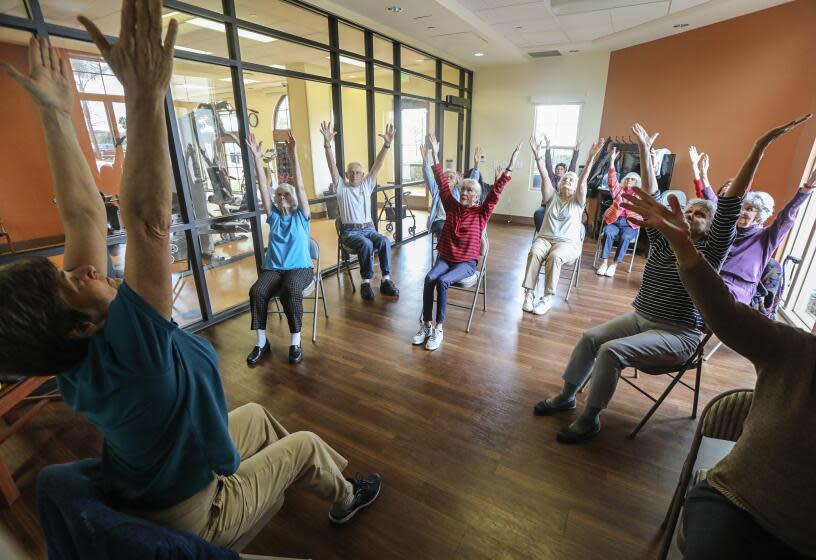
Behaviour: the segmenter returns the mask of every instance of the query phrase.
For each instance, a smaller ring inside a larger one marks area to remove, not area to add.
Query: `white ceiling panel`
[[[561,31],[548,31],[550,32],[530,33],[520,33],[513,36],[514,43],[520,46],[532,46],[551,45],[561,43],[568,41],[567,36]]]
[[[564,31],[569,40],[573,42],[588,41],[594,40],[608,35],[614,33],[614,30],[608,24],[603,26],[589,26],[567,30]]]
[[[670,5],[670,13],[674,13],[704,4],[705,4],[710,0],[671,0]]]
[[[491,24],[511,22],[527,19],[540,18],[550,14],[547,3],[539,1],[517,5],[478,11],[476,13],[479,17]]]
[[[600,11],[590,12],[582,14],[578,14],[561,16],[557,18],[562,28],[566,31],[591,27],[609,26],[610,31],[612,26],[610,10],[602,10]]]
[[[667,15],[670,3],[669,1],[664,1],[648,4],[618,8],[610,10],[613,27],[614,31],[619,31],[640,25]]]
[[[537,32],[559,30],[561,29],[557,19],[550,17],[543,18],[527,19],[506,23],[496,24],[491,26],[503,34],[510,37],[519,32]]]

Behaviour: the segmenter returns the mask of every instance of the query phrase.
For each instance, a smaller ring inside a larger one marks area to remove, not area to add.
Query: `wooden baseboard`
[[[533,226],[534,224],[533,218],[528,216],[519,216],[495,213],[494,213],[491,218],[492,221],[499,221],[506,224],[513,224],[518,225]]]
[[[14,252],[23,252],[34,249],[41,249],[60,245],[64,243],[64,235],[57,236],[52,236],[19,241],[13,240]],[[0,241],[0,254],[6,254],[11,252],[9,244]]]

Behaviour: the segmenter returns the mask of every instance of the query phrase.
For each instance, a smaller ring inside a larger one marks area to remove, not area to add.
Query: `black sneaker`
[[[381,487],[381,478],[379,474],[374,473],[364,478],[358,478],[357,480],[347,479],[352,483],[354,492],[354,499],[352,505],[348,507],[335,503],[330,510],[329,515],[330,520],[335,523],[342,524],[348,521],[360,510],[370,505],[378,497]]]
[[[290,364],[295,364],[301,362],[303,358],[303,353],[300,345],[290,345],[289,349],[288,360]]]
[[[380,290],[383,295],[395,297],[399,297],[399,290],[396,286],[392,280],[388,279],[387,280],[383,280],[380,286]]]
[[[371,287],[370,283],[363,283],[361,287],[361,295],[362,299],[367,300],[374,300],[374,293]]]
[[[536,404],[534,408],[534,413],[537,415],[549,415],[564,411],[574,410],[576,407],[576,398],[574,397],[567,402],[560,404],[553,404],[549,402],[550,399],[543,400]]]
[[[596,419],[594,423],[586,429],[581,429],[575,426],[577,422],[571,423],[558,432],[556,438],[558,442],[568,444],[575,444],[587,441],[595,437],[601,431],[601,424],[599,419]]]
[[[255,365],[261,360],[263,356],[271,351],[271,347],[268,341],[267,341],[263,348],[256,346],[252,350],[247,357],[247,363],[250,365]]]

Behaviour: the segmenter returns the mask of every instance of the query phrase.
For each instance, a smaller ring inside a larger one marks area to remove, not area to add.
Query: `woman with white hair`
[[[613,277],[615,273],[617,265],[622,262],[627,252],[629,244],[636,238],[639,226],[631,218],[638,218],[620,205],[624,193],[630,194],[634,192],[634,188],[641,188],[641,178],[639,174],[631,172],[624,176],[622,182],[618,183],[615,161],[620,152],[614,147],[610,154],[610,163],[608,173],[609,179],[608,183],[613,202],[604,214],[604,241],[601,253],[601,263],[596,271],[597,275]],[[613,265],[608,265],[608,261],[612,248],[617,240],[618,246],[615,255],[615,259]]]
[[[272,350],[265,333],[268,304],[271,297],[279,297],[288,322],[291,335],[288,359],[290,364],[302,362],[302,350],[300,344],[303,309],[302,303],[303,291],[312,280],[313,266],[310,251],[310,209],[302,178],[294,137],[290,131],[287,143],[294,165],[295,187],[288,183],[281,183],[274,191],[274,202],[270,196],[259,145],[252,134],[247,143],[254,157],[260,193],[269,226],[269,241],[259,277],[250,290],[251,329],[256,330],[257,340],[256,345],[247,357],[247,363],[251,365],[258,363],[265,354]]]
[[[816,187],[816,165],[805,183],[799,187],[789,202],[777,215],[769,226],[763,227],[774,211],[774,200],[768,193],[753,191],[745,195],[737,225],[737,235],[730,252],[722,267],[720,274],[735,300],[749,306],[768,262],[794,224],[799,211]]]
[[[506,168],[497,178],[493,187],[481,203],[481,184],[473,179],[466,179],[461,183],[459,201],[455,199],[439,161],[439,141],[430,133],[426,139],[432,153],[434,177],[439,186],[439,195],[446,212],[446,218],[438,243],[438,256],[433,266],[426,276],[424,283],[422,320],[418,331],[413,338],[413,345],[425,345],[426,350],[435,350],[442,344],[448,288],[453,284],[475,274],[477,262],[481,254],[481,245],[483,233],[505,186],[510,181],[512,171],[521,146],[517,145]],[[436,326],[433,325],[434,290],[436,293]]]
[[[525,277],[522,285],[525,290],[523,311],[543,315],[549,310],[563,264],[573,261],[580,255],[583,229],[582,219],[587,195],[587,179],[595,159],[603,145],[603,138],[594,144],[580,178],[573,172],[567,172],[559,179],[557,192],[541,162],[540,153],[544,143],[531,136],[530,143],[542,180],[542,200],[547,206],[541,226],[538,231],[528,254]],[[535,303],[535,290],[542,265],[545,266],[545,281],[544,296]]]

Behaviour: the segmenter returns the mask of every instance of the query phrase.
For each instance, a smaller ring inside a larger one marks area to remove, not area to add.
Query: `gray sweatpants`
[[[692,355],[700,341],[700,332],[695,329],[652,321],[635,312],[620,316],[585,332],[573,351],[563,376],[564,381],[580,387],[591,374],[592,382],[587,407],[605,409],[615,391],[620,373],[625,367],[655,367],[679,365]]]

